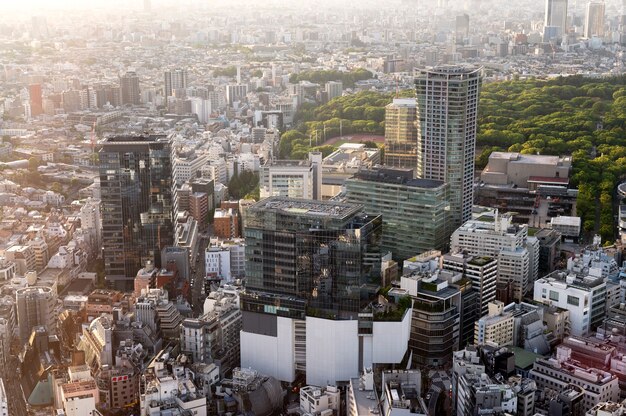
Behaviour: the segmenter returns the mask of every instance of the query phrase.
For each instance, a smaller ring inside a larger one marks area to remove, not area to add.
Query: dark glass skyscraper
[[[368,216],[362,212],[363,206],[326,201],[317,201],[280,197],[270,197],[248,208],[246,212],[246,289],[256,295],[247,298],[245,310],[302,318],[303,309],[298,312],[287,306],[291,298],[296,309],[298,304],[308,306],[308,312],[320,316],[340,319],[344,316],[356,318],[356,314],[361,308],[361,286],[367,283],[380,283],[380,248],[382,221],[381,216]],[[265,302],[266,294],[277,299],[283,296],[285,305],[276,306],[276,301]]]
[[[102,202],[102,233],[106,278],[110,285],[122,290],[132,290],[134,277],[139,269],[150,259],[159,267],[161,249],[172,244],[173,238],[171,182],[171,146],[168,137],[161,135],[127,136],[111,137],[104,140],[99,149],[101,198]]]
[[[122,105],[138,105],[141,101],[139,83],[139,79],[136,73],[128,71],[125,75],[120,77],[120,99]]]

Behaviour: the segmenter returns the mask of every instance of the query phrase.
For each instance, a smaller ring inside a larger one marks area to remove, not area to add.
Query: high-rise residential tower
[[[122,105],[136,105],[140,104],[140,97],[139,78],[135,72],[130,71],[120,77],[120,96]]]
[[[477,125],[477,113],[482,74],[482,68],[473,68],[458,66],[442,66],[421,71],[416,80],[418,128],[418,166],[417,177],[448,182],[450,189],[450,217],[452,226],[457,227],[471,218],[473,198],[474,165]]]
[[[235,84],[231,85],[226,85],[226,100],[228,103],[228,105],[233,105],[234,102],[238,101],[245,100],[246,96],[248,92],[248,85],[242,84]]]
[[[29,86],[29,93],[31,113],[32,116],[37,116],[42,114],[43,112],[42,88],[41,84],[33,84]]]
[[[415,171],[417,168],[418,131],[417,124],[416,100],[412,98],[406,99],[394,99],[393,102],[386,106],[385,117],[385,164],[387,167],[411,169]]]
[[[105,138],[99,149],[102,213],[102,236],[106,278],[115,289],[132,290],[134,277],[149,259],[160,267],[160,253],[163,248],[172,244],[173,238],[172,213],[172,196],[171,147],[170,140],[164,136],[151,135],[147,136],[122,136]]]
[[[602,1],[592,1],[587,4],[586,11],[584,30],[584,36],[589,39],[595,36],[601,37],[604,36],[604,27],[605,7],[605,3]]]
[[[469,37],[469,28],[470,20],[468,14],[463,14],[456,17],[455,24],[456,44],[463,44],[465,38]]]
[[[165,98],[175,95],[176,90],[181,89],[186,89],[188,84],[188,77],[186,69],[175,69],[173,70],[165,71],[164,75],[165,93]]]
[[[545,19],[544,26],[544,41],[549,41],[554,39],[545,39],[547,33],[551,32],[545,28],[554,28],[554,34],[557,39],[561,39],[566,33],[567,29],[567,20],[568,0],[546,0]]]

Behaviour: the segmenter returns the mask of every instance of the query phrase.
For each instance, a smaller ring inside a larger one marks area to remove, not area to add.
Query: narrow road
[[[203,307],[205,298],[204,287],[204,282],[206,274],[205,271],[205,250],[209,243],[209,239],[210,231],[205,234],[203,232],[198,240],[198,252],[197,259],[192,266],[193,269],[192,276],[193,281],[192,286],[192,301],[193,315],[197,317],[203,313]]]
[[[27,409],[22,390],[19,376],[14,372],[18,367],[18,363],[16,358],[12,356],[7,364],[7,370],[6,368],[2,377],[8,400],[9,415],[14,416],[28,416]]]

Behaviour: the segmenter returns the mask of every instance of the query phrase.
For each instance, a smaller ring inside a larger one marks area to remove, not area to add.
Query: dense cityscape
[[[336,0],[215,0],[26,0],[0,3],[0,416],[214,416],[400,416],[419,415],[626,416],[626,0],[391,0],[387,2]]]

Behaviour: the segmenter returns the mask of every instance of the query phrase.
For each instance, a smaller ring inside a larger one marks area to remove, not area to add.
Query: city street
[[[3,380],[6,392],[9,409],[9,415],[22,416],[27,416],[28,414],[25,401],[23,395],[21,385],[16,370],[18,367],[18,362],[16,357],[11,356],[4,373]]]
[[[193,271],[192,276],[193,281],[192,288],[192,307],[194,316],[202,315],[205,296],[204,291],[205,265],[205,250],[209,243],[209,239],[210,231],[206,233],[201,233],[198,239],[198,250],[197,261],[192,266]]]

